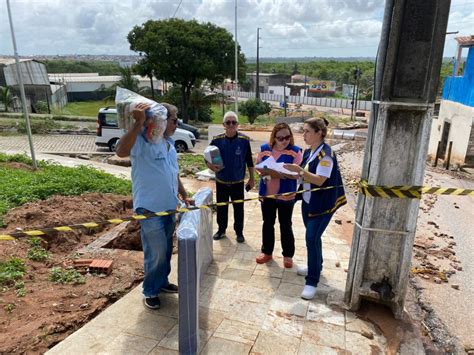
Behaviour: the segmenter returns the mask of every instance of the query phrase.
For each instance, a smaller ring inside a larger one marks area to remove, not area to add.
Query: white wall
[[[459,103],[446,100],[443,100],[440,107],[440,110],[438,119],[433,119],[429,145],[428,150],[428,155],[432,160],[436,155],[437,147],[442,135],[444,123],[445,121],[451,123],[448,139],[448,147],[451,140],[453,143],[450,164],[464,164],[465,159],[470,137],[470,133],[473,125],[474,117],[474,107],[470,107]]]

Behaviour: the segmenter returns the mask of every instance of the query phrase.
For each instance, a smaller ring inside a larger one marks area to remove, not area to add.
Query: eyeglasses
[[[225,121],[224,124],[228,126],[232,125],[236,125],[239,123],[236,121]]]
[[[286,135],[288,136],[279,136],[281,137],[276,136],[275,139],[280,142],[287,141],[285,140],[289,140],[291,139],[291,135]]]

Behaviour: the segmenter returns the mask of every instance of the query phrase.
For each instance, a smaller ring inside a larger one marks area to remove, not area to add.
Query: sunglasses
[[[228,126],[232,125],[236,125],[239,123],[236,121],[226,121],[224,124]]]
[[[285,140],[289,140],[291,139],[291,135],[286,135],[288,136],[279,136],[281,137],[276,136],[275,139],[280,142],[287,141]]]

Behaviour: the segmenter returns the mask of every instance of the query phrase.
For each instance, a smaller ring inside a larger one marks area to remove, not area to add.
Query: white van
[[[108,147],[110,151],[114,152],[118,141],[125,132],[124,130],[119,128],[117,122],[117,113],[116,108],[111,108],[108,107],[99,109],[97,124],[97,135],[95,143],[98,146]],[[175,141],[175,147],[178,153],[182,153],[187,151],[195,146],[196,140],[192,132],[177,128],[175,132],[171,138]]]

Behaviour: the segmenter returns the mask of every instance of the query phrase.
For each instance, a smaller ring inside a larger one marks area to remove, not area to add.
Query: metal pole
[[[287,107],[286,92],[286,86],[284,86],[284,116],[287,117]]]
[[[257,48],[256,67],[256,99],[258,99],[260,98],[259,85],[259,47],[259,38],[260,40],[259,34],[260,28],[257,28]]]
[[[23,113],[26,121],[26,126],[30,149],[33,169],[37,170],[37,165],[34,151],[34,147],[32,137],[29,115],[26,105],[26,99],[22,77],[20,70],[19,56],[17,50],[13,24],[11,13],[9,0],[6,0],[7,7],[9,18],[11,32],[13,45],[16,64],[17,77],[20,90],[21,97],[23,109]]]
[[[445,165],[446,170],[449,170],[451,155],[452,147],[453,143],[451,140],[449,143],[448,154],[447,153],[446,167]]]
[[[235,98],[235,113],[239,114],[238,113],[238,56],[237,27],[237,0],[235,0],[235,84],[234,88]]]

